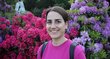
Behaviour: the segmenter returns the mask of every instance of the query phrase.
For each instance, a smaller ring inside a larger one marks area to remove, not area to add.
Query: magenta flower
[[[26,49],[27,45],[23,42],[21,42],[19,46],[19,49],[23,49],[22,50]]]
[[[22,34],[23,36],[25,32],[24,29],[18,29],[17,35],[17,39],[18,39],[22,38]]]
[[[6,28],[6,24],[2,24],[1,26],[2,30],[5,30]]]
[[[26,56],[21,54],[23,53],[21,52],[20,51],[17,57],[17,59],[26,59]]]
[[[76,37],[78,34],[78,30],[74,28],[71,28],[70,31],[70,36],[72,37]]]
[[[69,35],[66,33],[65,32],[65,37],[68,39],[70,39]]]

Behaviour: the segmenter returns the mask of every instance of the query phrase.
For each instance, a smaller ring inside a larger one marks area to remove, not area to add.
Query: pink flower
[[[11,37],[9,36],[11,35],[7,34],[5,35],[5,39],[7,39]]]
[[[45,18],[46,16],[46,9],[44,9],[42,13],[42,18]]]
[[[68,39],[70,39],[69,35],[66,33],[65,32],[65,37]]]
[[[6,49],[10,48],[10,44],[8,44],[8,38],[7,40],[2,42],[2,47]]]
[[[2,24],[1,27],[4,31],[6,28],[6,24]]]
[[[15,46],[19,47],[20,43],[20,41],[16,39],[17,40],[12,41],[12,44]]]
[[[21,17],[23,21],[27,24],[31,24],[29,19],[26,15],[22,15]]]
[[[20,51],[17,57],[17,59],[26,59],[26,56],[24,54],[23,56],[21,52]]]
[[[16,59],[17,55],[16,56],[15,52],[10,52],[8,53],[11,58],[12,59]]]
[[[48,33],[40,33],[40,38],[41,42],[51,40],[51,38]]]
[[[7,20],[5,21],[6,25],[10,25],[10,22],[11,21]]]
[[[33,45],[34,43],[34,39],[30,38],[28,38],[27,37],[26,42],[28,45]]]
[[[41,29],[43,28],[43,24],[41,23],[42,19],[41,18],[37,18],[37,20],[35,24],[35,27]]]
[[[46,19],[44,18],[42,18],[41,22],[44,28],[46,25]]]
[[[37,56],[33,56],[29,59],[36,59]]]
[[[41,42],[36,42],[36,45],[34,49],[34,55],[37,55],[37,52],[41,44]]]
[[[12,24],[16,25],[20,25],[20,22],[17,20],[22,17],[20,16],[14,16],[12,20]]]
[[[12,24],[11,29],[12,31],[15,36],[17,35],[17,32],[19,28],[19,26],[13,25]]]
[[[31,24],[26,24],[24,27],[25,30],[29,30],[27,29],[31,28]]]
[[[34,52],[34,46],[29,46],[29,54],[31,55],[35,55],[33,54]]]
[[[0,17],[0,22],[4,22],[6,19],[2,17]]]
[[[19,48],[24,50],[25,48],[26,50],[27,45],[23,42],[21,42]]]
[[[25,42],[26,42],[26,40],[28,36],[25,32],[22,36],[22,41]]]
[[[38,34],[37,30],[38,31],[36,28],[30,28],[29,30],[28,28],[27,35],[30,37],[35,38]]]
[[[15,36],[11,36],[10,38],[10,42],[11,46],[16,46],[16,44],[20,43],[15,41],[17,40]]]
[[[34,26],[37,20],[37,18],[33,17],[30,22],[31,22]]]
[[[30,20],[32,19],[34,15],[30,12],[27,12],[26,15]]]
[[[23,36],[25,32],[24,29],[18,29],[17,35],[17,39],[18,39],[22,38],[22,34]]]
[[[78,34],[78,30],[74,29],[76,28],[71,28],[70,31],[70,36],[72,37],[76,37]]]
[[[7,55],[5,55],[4,54],[3,59],[9,59],[11,58]]]

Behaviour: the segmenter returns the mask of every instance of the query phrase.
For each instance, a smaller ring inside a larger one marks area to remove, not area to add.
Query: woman
[[[69,18],[68,15],[64,9],[60,7],[56,6],[53,7],[48,9],[46,15],[46,25],[47,31],[52,39],[53,40],[50,40],[47,44],[45,49],[41,57],[41,53],[42,45],[39,49],[38,52],[37,59],[70,59],[69,56],[69,52],[70,46],[72,43],[72,41],[66,38],[65,39],[64,33],[65,35],[65,30],[67,29],[68,23],[67,22]],[[74,53],[73,57],[74,55],[74,59],[86,59],[85,55],[83,51],[83,50],[80,45],[79,45],[75,47]]]

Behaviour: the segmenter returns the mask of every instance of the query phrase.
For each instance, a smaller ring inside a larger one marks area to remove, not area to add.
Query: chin
[[[60,37],[58,36],[51,36],[52,39],[58,39]]]

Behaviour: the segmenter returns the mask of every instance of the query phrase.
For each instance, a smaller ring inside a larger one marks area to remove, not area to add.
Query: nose
[[[56,27],[55,23],[52,23],[51,26],[52,29],[55,29]]]

